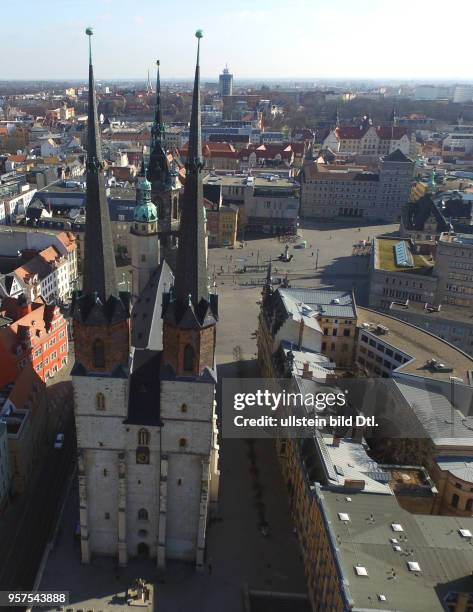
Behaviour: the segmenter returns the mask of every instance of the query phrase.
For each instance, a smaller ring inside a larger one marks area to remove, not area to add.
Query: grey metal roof
[[[473,457],[464,456],[441,456],[436,459],[437,465],[443,470],[451,472],[456,478],[473,483]]]
[[[281,297],[297,302],[302,302],[308,306],[313,310],[329,317],[352,318],[356,317],[356,308],[352,292],[327,289],[295,288],[279,289]]]
[[[317,484],[315,492],[327,520],[345,583],[345,593],[354,610],[395,610],[422,612],[444,610],[442,603],[448,592],[473,592],[473,547],[470,539],[460,536],[459,529],[468,529],[473,532],[473,518],[411,514],[399,506],[395,497],[383,494],[350,492],[349,498],[339,492],[320,488]],[[357,576],[354,568],[358,565],[365,567],[368,576]],[[410,571],[407,564],[411,561],[419,562],[420,572]],[[394,532],[391,526],[395,522],[402,526],[403,532]],[[396,551],[390,539],[396,538],[402,551]],[[348,513],[349,521],[339,520],[339,512]],[[379,601],[379,594],[385,595],[386,601]]]
[[[466,443],[471,446],[473,442],[473,417],[463,413],[455,407],[452,411],[452,404],[445,396],[436,389],[435,385],[427,379],[405,382],[400,379],[393,382],[396,386],[423,428],[427,437],[431,438],[436,445],[456,445]]]

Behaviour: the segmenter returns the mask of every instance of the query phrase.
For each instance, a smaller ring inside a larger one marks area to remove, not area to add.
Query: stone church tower
[[[126,565],[130,556],[150,557],[158,567],[164,568],[168,559],[191,561],[198,569],[203,567],[207,519],[217,502],[219,473],[215,399],[216,376],[215,357],[216,326],[218,315],[217,296],[209,293],[205,241],[205,223],[203,201],[199,85],[199,50],[197,57],[183,213],[175,278],[165,258],[159,263],[156,234],[156,207],[150,203],[150,186],[145,176],[140,177],[134,241],[136,237],[133,290],[137,297],[130,316],[128,294],[118,292],[108,207],[105,191],[92,62],[89,62],[89,125],[84,273],[82,290],[75,293],[72,310],[74,326],[76,361],[72,371],[78,453],[82,562],[89,563],[94,555],[114,556],[120,565]]]
[[[107,554],[119,553],[120,562],[126,562],[125,533],[125,501],[120,486],[120,473],[124,468],[124,456],[120,449],[118,434],[126,414],[126,404],[130,348],[129,307],[129,294],[118,293],[115,261],[108,205],[105,189],[102,156],[90,43],[92,32],[89,28],[89,76],[86,219],[82,290],[74,295],[72,309],[75,346],[75,364],[71,372],[73,385],[79,459],[79,483],[82,561],[89,562],[92,551]],[[120,511],[114,512],[107,505],[108,498],[117,500],[114,506]],[[100,488],[100,495],[94,493]]]

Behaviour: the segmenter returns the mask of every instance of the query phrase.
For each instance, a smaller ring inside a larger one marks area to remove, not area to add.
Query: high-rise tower
[[[220,96],[231,96],[233,93],[233,75],[229,71],[228,66],[225,67],[219,77],[219,90]]]

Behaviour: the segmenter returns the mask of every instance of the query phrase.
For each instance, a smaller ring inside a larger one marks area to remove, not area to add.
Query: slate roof
[[[132,311],[132,346],[138,349],[162,350],[162,318],[163,294],[169,291],[173,281],[172,271],[167,263],[164,260],[151,276],[149,281],[134,305]]]
[[[437,222],[437,232],[440,233],[445,231],[449,231],[449,224],[432,199],[431,194],[427,194],[415,202],[409,203],[402,208],[402,213],[404,225],[407,229],[423,231],[425,223],[430,216],[434,216]]]

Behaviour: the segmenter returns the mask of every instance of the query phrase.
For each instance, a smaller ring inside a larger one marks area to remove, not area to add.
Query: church
[[[132,231],[132,294],[119,291],[105,187],[92,58],[90,45],[92,32],[89,28],[89,81],[86,222],[82,288],[74,294],[72,307],[75,359],[72,374],[77,441],[82,563],[89,563],[94,555],[114,556],[122,567],[134,556],[149,557],[162,569],[170,559],[186,560],[203,567],[207,521],[217,503],[219,483],[217,425],[215,403],[216,376],[215,349],[218,314],[218,296],[209,290],[207,263],[206,224],[203,202],[199,59],[201,32],[196,33],[198,41],[185,186],[182,191],[176,168],[163,147],[158,66],[157,100],[148,171],[143,167],[137,185],[137,200]],[[180,228],[177,234],[172,226],[180,215]]]

